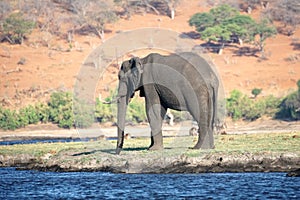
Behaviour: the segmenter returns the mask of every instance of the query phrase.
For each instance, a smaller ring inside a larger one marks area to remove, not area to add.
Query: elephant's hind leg
[[[199,124],[198,137],[198,141],[194,147],[192,148],[195,149],[213,149],[214,147],[214,140],[213,133],[212,129],[205,124]]]
[[[198,123],[199,128],[198,131],[198,141],[196,144],[193,148],[194,149],[213,149],[214,147],[213,124],[212,126],[213,114],[213,105],[211,99],[204,99],[206,100],[202,100],[200,105],[201,105],[199,110],[200,112],[197,116],[196,120]],[[208,94],[208,98],[210,97]]]

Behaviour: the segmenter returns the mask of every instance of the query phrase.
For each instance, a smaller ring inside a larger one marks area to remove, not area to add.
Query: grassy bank
[[[215,172],[264,172],[275,171],[288,172],[300,168],[300,132],[295,133],[284,133],[229,135],[222,135],[216,136],[215,149],[209,150],[194,150],[187,148],[193,146],[197,138],[192,136],[178,137],[170,137],[164,138],[164,151],[146,151],[150,142],[150,138],[136,138],[125,140],[124,149],[119,156],[115,154],[116,141],[105,140],[71,143],[33,144],[4,146],[0,146],[0,166],[16,166],[25,169],[30,169],[46,171],[107,171],[117,173],[192,173]]]
[[[185,154],[188,156],[194,156],[198,153],[241,153],[247,152],[251,153],[264,152],[278,152],[276,153],[292,152],[300,155],[300,132],[294,133],[281,133],[259,134],[224,135],[215,136],[215,149],[211,150],[192,150],[187,147],[191,147],[197,138],[192,136],[182,137],[174,137],[164,138],[164,144],[165,148],[164,153]],[[111,141],[101,140],[99,141],[82,142],[62,143],[43,143],[18,145],[4,146],[0,146],[0,155],[8,155],[10,156],[22,154],[29,154],[36,157],[40,157],[48,153],[56,155],[62,152],[74,151],[75,152],[84,152],[88,150],[92,150],[113,153],[114,149],[116,145],[116,141]],[[125,140],[123,154],[131,154],[131,153],[144,155],[153,153],[146,150],[150,142],[150,138],[135,138],[131,139]]]

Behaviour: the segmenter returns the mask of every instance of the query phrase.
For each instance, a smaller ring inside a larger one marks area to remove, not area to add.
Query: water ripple
[[[84,172],[62,173],[27,171],[18,171],[13,168],[0,168],[0,197],[7,199],[31,199],[35,198],[52,199],[152,199],[300,199],[300,192],[299,188],[300,182],[300,177],[286,177],[284,173],[223,173],[191,174],[116,174],[97,172]]]

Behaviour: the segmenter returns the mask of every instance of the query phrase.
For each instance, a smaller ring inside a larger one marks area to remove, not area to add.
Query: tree
[[[283,26],[281,31],[289,36],[294,34],[296,29],[300,24],[300,4],[299,0],[277,0],[270,9],[269,9],[265,11],[265,15],[269,15],[271,20],[279,21],[283,23]]]
[[[190,26],[195,26],[196,30],[199,32],[200,32],[204,31],[207,27],[211,27],[214,26],[214,16],[210,13],[196,13],[190,18],[189,23]]]
[[[180,2],[180,0],[163,0],[167,5],[168,10],[167,12],[173,21],[174,17],[175,19],[175,15],[176,9],[177,7]]]
[[[115,22],[118,18],[113,9],[113,5],[111,1],[83,0],[74,0],[70,1],[71,0],[67,1],[68,5],[67,9],[69,9],[74,15],[74,19],[73,21],[78,28],[79,25],[79,29],[88,29],[90,30],[97,36],[102,40],[104,40],[105,35],[104,37],[105,26],[107,23],[111,23]]]
[[[32,21],[24,19],[22,14],[20,13],[13,13],[7,18],[5,20],[3,24],[3,34],[6,39],[12,44],[23,44],[23,42],[27,34],[29,34],[35,26],[35,23]]]
[[[234,37],[242,46],[243,42],[244,41],[249,42],[254,40],[255,33],[256,27],[256,23],[250,16],[242,15],[236,15],[236,16],[225,21],[224,22],[224,23],[231,31],[233,35],[231,36]]]
[[[221,55],[225,45],[225,44],[234,41],[238,41],[241,46],[244,42],[250,42],[254,40],[256,35],[260,36],[257,44],[263,57],[264,55],[265,40],[270,37],[275,35],[277,33],[276,29],[268,20],[264,19],[257,23],[253,20],[250,16],[242,15],[234,8],[233,8],[228,5],[222,5],[210,10],[208,13],[197,13],[190,18],[189,23],[191,26],[195,26],[196,30],[200,33],[201,38],[209,42],[213,41],[218,43],[219,47],[218,51]]]
[[[177,6],[178,6],[181,0],[114,0],[114,3],[119,6],[123,9],[123,14],[127,17],[125,18],[130,19],[131,15],[138,12],[147,12],[152,11],[158,15],[165,14],[166,14],[172,18],[170,19],[174,19]]]
[[[277,34],[277,31],[275,26],[271,25],[268,19],[264,18],[257,24],[255,34],[259,36],[259,38],[257,42],[257,44],[261,53],[261,56],[264,57],[265,57],[265,51],[264,53],[265,47],[265,43],[266,39],[273,36]]]
[[[254,94],[254,98],[255,98],[261,93],[262,89],[256,88],[254,88],[251,92],[253,96]]]
[[[215,24],[216,25],[222,24],[222,22],[232,18],[238,15],[239,15],[239,13],[237,9],[233,7],[228,5],[229,4],[224,4],[210,10],[209,12],[214,16]]]
[[[11,10],[11,8],[9,3],[4,1],[0,1],[0,22],[4,19],[8,12],[9,13]]]
[[[261,0],[243,0],[243,2],[247,5],[243,8],[246,9],[249,14],[251,14],[252,10],[256,9],[258,5],[260,5]]]
[[[219,49],[218,51],[221,55],[226,43],[231,42],[235,38],[241,45],[243,40],[250,41],[254,39],[255,21],[248,16],[244,16],[239,14],[238,10],[225,4],[212,9],[207,13],[197,13],[190,18],[189,23],[191,26],[195,26],[197,31],[200,33],[202,39],[209,42],[213,41],[219,43]]]

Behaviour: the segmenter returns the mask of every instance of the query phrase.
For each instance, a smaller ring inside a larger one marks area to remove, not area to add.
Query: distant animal
[[[125,139],[131,139],[131,134],[130,133],[126,133],[125,135]]]
[[[107,137],[105,135],[101,135],[97,137],[96,140],[106,140]]]
[[[197,136],[198,135],[197,130],[198,132],[197,128],[193,127],[189,130],[189,135],[192,136]]]

